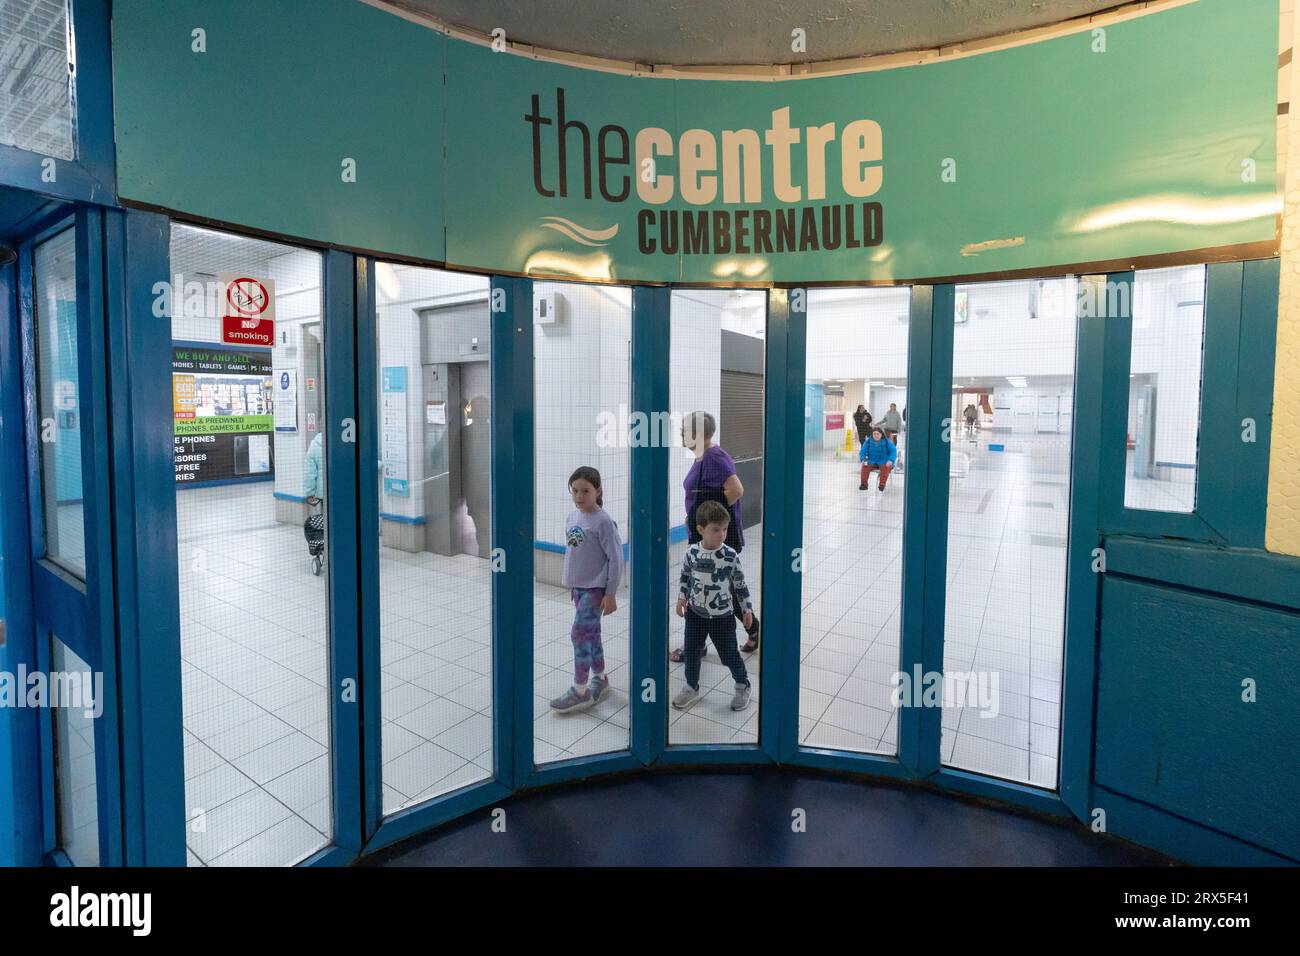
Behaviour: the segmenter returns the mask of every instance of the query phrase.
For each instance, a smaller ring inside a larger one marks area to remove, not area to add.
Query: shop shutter
[[[721,396],[719,429],[721,444],[736,461],[761,458],[763,453],[763,425],[764,403],[763,375],[723,370],[721,374]]]

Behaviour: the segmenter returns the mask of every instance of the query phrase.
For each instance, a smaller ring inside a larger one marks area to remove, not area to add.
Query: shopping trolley
[[[323,566],[323,556],[325,548],[325,519],[322,499],[316,498],[314,506],[304,521],[304,534],[312,561],[312,571],[314,575],[320,576]]]

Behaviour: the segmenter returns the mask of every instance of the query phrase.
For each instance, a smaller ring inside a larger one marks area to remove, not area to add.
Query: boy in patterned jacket
[[[736,683],[731,709],[738,711],[748,706],[751,690],[745,666],[737,646],[733,599],[740,605],[745,627],[750,627],[754,616],[738,553],[724,543],[731,516],[726,507],[715,501],[703,501],[696,510],[695,518],[702,540],[690,546],[683,559],[676,614],[685,618],[685,686],[671,701],[676,709],[689,709],[699,698],[699,676],[706,638],[711,638],[724,663],[730,670]]]

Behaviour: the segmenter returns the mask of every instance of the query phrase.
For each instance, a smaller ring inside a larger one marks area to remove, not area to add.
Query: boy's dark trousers
[[[756,612],[752,619],[752,626],[746,631],[747,635],[750,639],[756,639],[759,627],[759,620]],[[733,591],[733,607],[735,607],[733,621],[741,622],[743,626],[743,611],[739,610],[739,605],[734,596]]]
[[[685,616],[685,681],[693,688],[698,689],[701,662],[704,652],[706,637],[711,638],[724,665],[728,667],[737,683],[748,683],[747,671],[738,649],[736,635],[736,618],[729,614],[724,617],[704,617],[688,607]]]

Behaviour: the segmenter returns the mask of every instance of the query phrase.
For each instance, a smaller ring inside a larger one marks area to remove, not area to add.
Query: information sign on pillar
[[[407,456],[406,389],[406,368],[401,366],[383,367],[381,377],[382,404],[381,413],[382,438],[381,447],[384,493],[398,497],[409,497],[410,492],[409,485]]]

